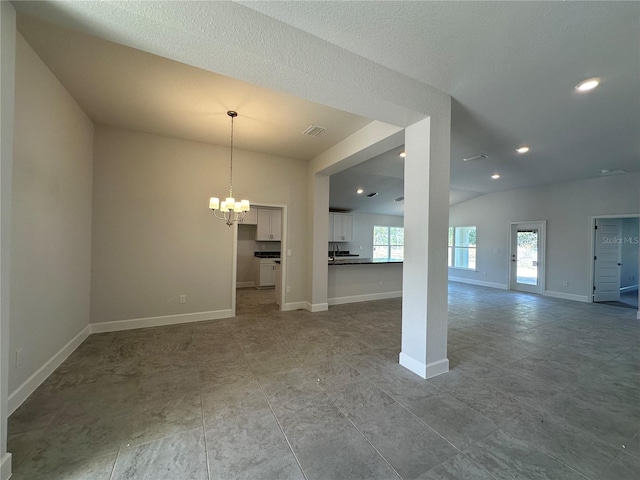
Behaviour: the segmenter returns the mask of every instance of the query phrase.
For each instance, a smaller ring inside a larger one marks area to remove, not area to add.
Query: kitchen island
[[[335,259],[329,258],[328,263],[328,305],[333,305],[400,297],[402,293],[402,260],[394,259],[380,259],[353,257],[340,258]]]

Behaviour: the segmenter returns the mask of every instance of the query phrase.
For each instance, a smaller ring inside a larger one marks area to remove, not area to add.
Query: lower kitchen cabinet
[[[256,271],[255,286],[258,288],[268,288],[275,287],[276,281],[276,266],[275,259],[271,258],[267,259],[262,258],[256,260],[260,263]]]

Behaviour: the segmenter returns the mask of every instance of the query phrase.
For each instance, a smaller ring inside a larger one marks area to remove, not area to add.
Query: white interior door
[[[511,223],[510,253],[510,289],[533,293],[542,294],[544,290],[544,258],[545,222],[528,222],[526,223]]]
[[[595,221],[594,261],[594,277],[593,302],[620,301],[620,281],[622,246],[622,220],[618,218],[602,218]]]

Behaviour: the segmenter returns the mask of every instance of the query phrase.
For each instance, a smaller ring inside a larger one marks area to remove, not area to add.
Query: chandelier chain
[[[231,117],[231,132],[230,153],[230,186],[229,188],[231,198],[232,196],[232,189],[233,167],[233,150],[234,128],[234,115],[230,115]]]

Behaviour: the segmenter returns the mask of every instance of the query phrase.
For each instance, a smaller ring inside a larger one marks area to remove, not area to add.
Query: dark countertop
[[[345,258],[341,258],[334,260],[328,259],[328,266],[349,265],[379,264],[402,264],[404,260],[396,259],[384,259],[362,258],[356,258],[349,257]]]
[[[280,258],[281,256],[281,252],[265,251],[256,251],[258,252],[254,252],[254,256],[258,258]]]

